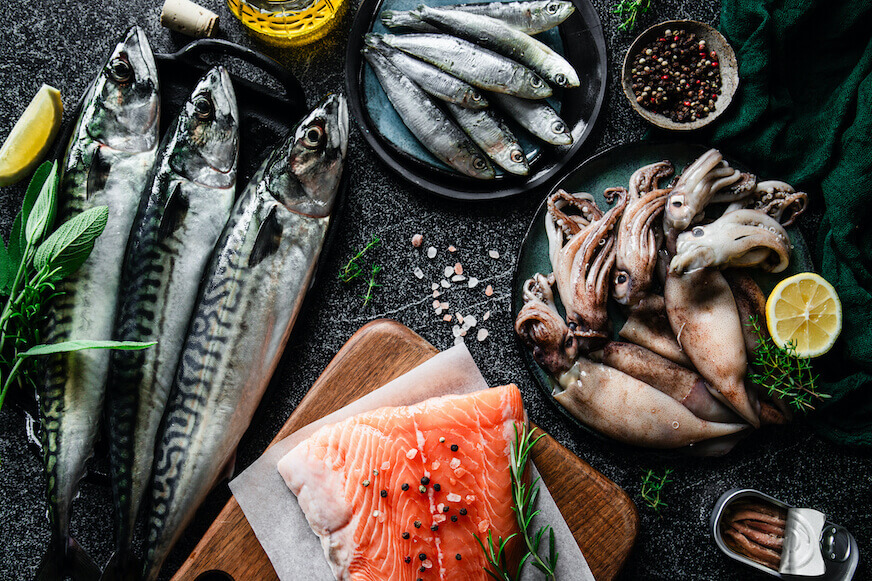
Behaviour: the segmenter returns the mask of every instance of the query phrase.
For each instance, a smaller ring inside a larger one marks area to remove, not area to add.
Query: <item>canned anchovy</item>
[[[845,528],[827,521],[824,514],[814,509],[794,507],[761,492],[751,489],[733,489],[724,494],[716,504],[711,517],[712,534],[718,547],[729,557],[778,578],[815,578],[824,581],[851,580],[859,562],[858,546],[855,539]]]

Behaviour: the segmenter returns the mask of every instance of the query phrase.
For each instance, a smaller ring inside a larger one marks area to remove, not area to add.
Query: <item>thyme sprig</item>
[[[643,476],[640,490],[643,501],[656,512],[668,506],[661,496],[663,488],[670,482],[669,475],[674,471],[667,467],[662,475],[658,475],[654,469],[649,469]]]
[[[526,424],[519,430],[515,424],[515,439],[511,450],[510,467],[512,486],[513,508],[527,551],[519,562],[516,575],[511,575],[506,564],[505,549],[507,544],[517,533],[510,535],[506,540],[499,537],[494,541],[491,531],[488,532],[487,547],[475,533],[474,536],[485,554],[489,567],[483,569],[492,578],[498,581],[514,581],[520,578],[524,568],[528,562],[544,574],[547,581],[554,581],[556,566],[559,555],[553,528],[549,525],[542,526],[536,532],[532,532],[532,521],[541,512],[536,506],[539,495],[540,476],[528,485],[524,481],[523,476],[533,447],[545,434],[540,434],[534,438],[536,428],[528,430]],[[547,559],[539,555],[542,542],[547,534],[549,547]]]
[[[381,241],[377,236],[373,235],[370,242],[362,249],[355,254],[340,270],[338,277],[341,282],[348,283],[360,276],[364,271],[359,262],[366,252],[379,245]]]
[[[377,265],[373,265],[371,271],[370,277],[367,283],[367,289],[366,294],[361,297],[364,301],[364,306],[367,306],[372,298],[372,294],[374,289],[383,286],[376,283],[376,279],[377,275],[382,271],[382,267]]]
[[[651,4],[651,0],[620,0],[618,4],[613,8],[612,12],[618,15],[622,22],[617,29],[631,31],[635,28],[637,18],[641,14],[646,13],[649,9]]]
[[[797,411],[806,412],[814,410],[814,401],[830,398],[829,394],[818,392],[817,380],[818,376],[812,372],[810,359],[797,356],[796,342],[792,341],[782,348],[775,344],[770,335],[764,331],[756,316],[751,316],[749,325],[757,337],[758,346],[753,355],[752,372],[748,375],[751,381],[766,389],[769,395],[779,397]]]

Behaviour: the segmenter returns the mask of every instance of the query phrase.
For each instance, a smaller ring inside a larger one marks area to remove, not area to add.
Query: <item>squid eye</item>
[[[533,77],[531,80],[531,85],[535,88],[539,88],[543,86],[543,81],[538,77]]]
[[[214,113],[214,107],[210,97],[203,95],[201,95],[196,97],[193,101],[194,114],[200,119],[204,120],[208,120],[212,118]]]
[[[510,157],[511,161],[515,162],[516,163],[520,163],[525,159],[523,153],[519,150],[516,149],[511,152]]]
[[[124,56],[115,57],[109,64],[108,69],[109,76],[115,81],[119,83],[127,83],[133,78],[133,71],[131,66]]]
[[[324,130],[318,125],[311,125],[305,132],[302,139],[303,143],[307,148],[312,149],[318,148],[324,142]]]
[[[700,237],[704,236],[705,233],[703,228],[701,227],[696,227],[692,229],[692,235],[695,237]]]
[[[565,132],[566,128],[563,122],[561,121],[555,121],[552,125],[552,131],[555,133],[560,134]]]
[[[562,74],[556,74],[554,78],[554,79],[557,84],[562,86],[566,84],[566,77]]]
[[[486,162],[482,158],[477,156],[473,160],[473,167],[478,170],[484,170],[487,166]]]
[[[619,284],[623,284],[627,282],[627,275],[624,273],[620,273],[616,278],[616,283]]]
[[[551,14],[555,14],[557,12],[558,8],[557,4],[555,3],[549,3],[546,7],[546,11]]]
[[[683,196],[677,196],[672,200],[671,205],[676,208],[680,208],[684,205],[684,200]]]

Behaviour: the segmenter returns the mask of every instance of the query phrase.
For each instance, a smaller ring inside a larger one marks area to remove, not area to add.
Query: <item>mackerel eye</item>
[[[510,157],[511,161],[515,163],[521,163],[525,158],[523,153],[520,150],[516,149],[511,152]]]
[[[700,237],[704,236],[704,229],[701,227],[696,227],[692,229],[692,235],[695,237]]]
[[[549,3],[546,7],[546,11],[550,14],[556,14],[558,7],[556,3]]]
[[[115,57],[109,64],[108,69],[108,74],[115,82],[122,83],[126,83],[131,81],[133,76],[133,71],[131,66],[124,56]]]
[[[531,81],[531,85],[535,88],[539,88],[543,86],[543,81],[538,77],[533,77]]]
[[[552,131],[557,134],[561,134],[565,132],[566,128],[563,122],[561,121],[555,121],[552,125]]]
[[[201,120],[208,120],[212,118],[214,114],[214,107],[210,98],[204,95],[199,95],[193,101],[194,114]]]
[[[477,170],[483,170],[488,166],[482,158],[477,156],[473,160],[473,167]]]
[[[319,125],[313,125],[306,129],[302,139],[304,145],[310,149],[315,149],[321,146],[324,140],[324,131]]]

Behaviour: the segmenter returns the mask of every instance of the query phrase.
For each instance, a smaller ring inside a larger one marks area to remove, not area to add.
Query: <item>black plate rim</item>
[[[604,74],[590,119],[580,137],[569,146],[549,148],[555,157],[549,164],[539,168],[535,177],[524,179],[510,177],[494,180],[480,180],[454,174],[425,164],[409,156],[401,154],[378,133],[363,104],[361,89],[365,58],[361,56],[364,35],[370,30],[384,0],[363,0],[351,28],[345,62],[345,81],[351,113],[364,138],[379,159],[404,180],[440,198],[469,201],[490,201],[516,196],[534,191],[559,175],[572,160],[591,135],[602,110],[609,78],[607,63],[608,58],[604,33],[601,20],[590,0],[571,0],[578,11],[583,10],[595,19],[596,25],[583,28],[580,32],[592,31],[595,44],[599,53],[599,65]],[[534,163],[541,162],[543,155],[540,151]],[[493,188],[481,188],[492,183]],[[470,188],[477,191],[467,191],[466,187]]]

